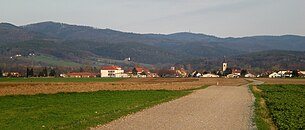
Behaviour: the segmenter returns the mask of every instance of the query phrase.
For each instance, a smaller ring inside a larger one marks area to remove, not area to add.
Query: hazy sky
[[[233,37],[256,35],[275,35],[292,34],[305,35],[305,0],[0,0],[0,22],[7,22],[19,25],[47,21],[53,21],[81,25],[86,25],[101,28],[109,28],[122,31],[141,33],[166,33],[164,34],[186,31],[201,33],[223,37],[235,36]]]

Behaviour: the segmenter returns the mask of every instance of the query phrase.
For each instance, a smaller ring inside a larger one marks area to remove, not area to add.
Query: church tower
[[[224,72],[228,67],[228,65],[225,59],[225,57],[224,57],[222,69]]]

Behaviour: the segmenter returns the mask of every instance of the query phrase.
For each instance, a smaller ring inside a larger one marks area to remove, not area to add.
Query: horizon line
[[[209,34],[201,32],[193,32],[189,30],[183,31],[179,31],[167,33],[151,32],[136,32],[128,31],[117,29],[110,28],[106,27],[107,28],[96,27],[92,25],[88,25],[72,23],[62,22],[55,21],[49,20],[45,20],[47,21],[35,22],[34,22],[26,24],[18,25],[14,23],[10,22],[5,22],[7,21],[0,22],[1,24],[6,23],[11,24],[15,26],[19,27],[36,24],[44,23],[48,23],[48,22],[52,23],[61,24],[65,24],[73,26],[89,27],[95,29],[99,29],[104,30],[108,29],[109,30],[116,31],[124,33],[128,33],[145,35],[149,35],[153,34],[158,35],[168,35],[182,33],[188,33],[192,34],[205,35],[213,37],[221,38],[225,39],[226,38],[239,38],[256,37],[272,36],[276,37],[285,36],[296,36],[305,37],[305,34],[295,34],[291,33],[281,34],[250,34],[248,35],[246,34],[242,36],[220,36],[212,34]]]

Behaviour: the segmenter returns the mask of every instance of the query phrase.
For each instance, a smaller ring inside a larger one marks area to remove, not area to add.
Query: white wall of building
[[[128,77],[127,74],[124,74],[124,70],[101,70],[101,77]]]

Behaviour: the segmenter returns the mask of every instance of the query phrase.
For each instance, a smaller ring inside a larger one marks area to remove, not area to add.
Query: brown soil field
[[[132,78],[128,79],[125,79],[121,81],[117,82],[57,82],[34,82],[36,83],[30,82],[0,82],[0,96],[9,95],[23,95],[46,94],[52,94],[60,92],[89,92],[103,90],[181,90],[195,88],[203,86],[216,85],[216,84],[224,86],[242,85],[247,83],[247,81],[241,78],[237,79],[217,78],[200,78],[202,79],[194,78]]]
[[[256,79],[262,81],[266,84],[305,84],[305,79],[300,79],[284,78],[258,78]]]

